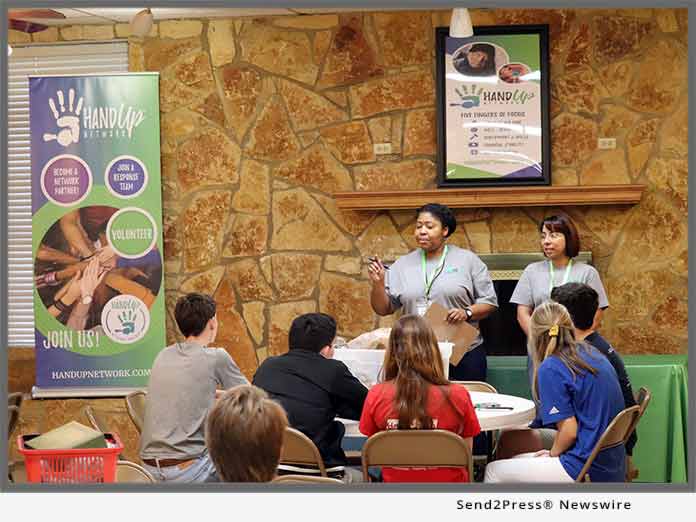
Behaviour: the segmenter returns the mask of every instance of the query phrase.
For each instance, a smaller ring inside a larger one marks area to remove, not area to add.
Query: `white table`
[[[471,391],[470,395],[474,405],[481,403],[495,403],[513,408],[512,410],[502,409],[475,409],[482,431],[498,430],[503,428],[526,427],[535,417],[535,405],[533,401],[523,398],[502,394]],[[338,418],[346,427],[345,437],[366,437],[359,430],[359,421]]]

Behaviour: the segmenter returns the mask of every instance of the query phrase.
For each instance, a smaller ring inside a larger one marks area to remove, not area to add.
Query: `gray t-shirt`
[[[549,300],[550,296],[549,286],[550,282],[550,272],[548,259],[532,263],[526,267],[516,286],[510,299],[511,303],[525,305],[534,308],[543,302]],[[573,261],[566,283],[570,282],[585,283],[594,289],[598,294],[600,310],[610,306],[598,272],[594,267],[585,263]],[[554,269],[554,287],[564,284],[566,269]]]
[[[477,255],[470,251],[450,244],[442,272],[435,279],[431,288],[430,299],[446,308],[462,308],[475,304],[488,304],[498,307],[497,298],[490,275],[486,266]],[[422,249],[417,249],[397,259],[390,267],[386,274],[387,293],[394,309],[403,308],[403,314],[417,314],[416,302],[425,297],[425,280],[422,267]],[[426,269],[429,277],[439,264],[437,260],[428,264]],[[483,343],[480,334],[471,346],[475,348]],[[471,321],[472,326],[478,328],[478,321]]]
[[[144,425],[140,441],[140,454],[142,459],[182,459],[199,457],[205,450],[204,423],[209,410],[213,405],[217,386],[225,389],[248,382],[230,355],[222,348],[207,348],[195,343],[182,342],[164,348],[155,359],[149,380]]]

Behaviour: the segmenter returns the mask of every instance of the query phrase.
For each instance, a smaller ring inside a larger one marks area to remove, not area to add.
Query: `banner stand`
[[[146,390],[146,388],[125,388],[121,387],[115,388],[83,388],[79,387],[67,388],[41,388],[33,385],[31,392],[32,399],[74,398],[96,398],[119,397],[124,397],[133,392]]]
[[[158,353],[166,346],[160,148],[159,73],[122,73],[116,74],[58,75],[29,76],[29,90],[32,190],[32,223],[33,287],[36,372],[32,396],[36,398],[124,396],[147,386],[152,365]]]

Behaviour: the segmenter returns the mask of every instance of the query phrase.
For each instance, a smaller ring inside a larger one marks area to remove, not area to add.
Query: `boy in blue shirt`
[[[569,313],[575,328],[576,341],[584,341],[598,349],[608,360],[616,372],[624,400],[624,408],[628,408],[636,404],[630,380],[621,356],[605,338],[592,328],[595,314],[598,308],[599,295],[592,287],[583,283],[570,282],[553,289],[551,295],[552,300],[565,306]],[[629,438],[626,444],[626,452],[629,457],[633,454],[633,448],[638,440],[635,430]]]

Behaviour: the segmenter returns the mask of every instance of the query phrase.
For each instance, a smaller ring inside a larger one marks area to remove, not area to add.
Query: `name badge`
[[[417,315],[421,316],[425,315],[425,314],[430,306],[431,302],[430,300],[423,298],[417,300],[416,305],[416,311]]]

